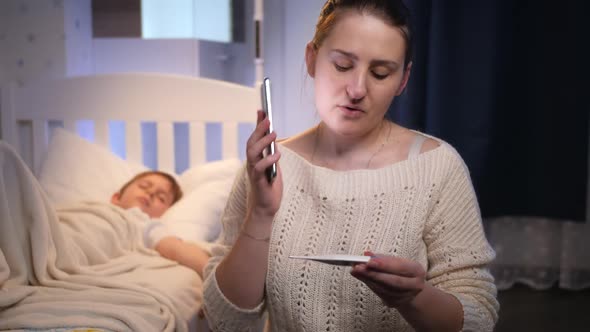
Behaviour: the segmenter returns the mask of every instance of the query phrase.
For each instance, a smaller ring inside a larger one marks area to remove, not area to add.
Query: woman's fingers
[[[263,112],[259,110],[257,113],[257,122],[255,129],[251,135],[250,139],[248,141],[249,143],[252,139],[255,141],[261,137],[263,137],[269,129],[270,127],[270,120],[266,118],[266,116]]]
[[[377,255],[373,254],[371,260],[367,263],[367,267],[373,270],[403,276],[409,277],[420,276],[424,274],[423,268],[416,262],[399,257],[382,255]]]
[[[263,172],[274,163],[277,163],[280,158],[280,152],[277,150],[275,150],[275,154],[267,156],[267,157],[260,159],[257,163],[253,165],[256,172],[260,172],[261,173]]]
[[[385,272],[381,272],[373,270],[369,268],[357,275],[363,278],[363,280],[369,280],[373,283],[380,285],[387,288],[392,288],[400,290],[413,290],[420,289],[421,285],[420,278],[403,276],[398,275]]]
[[[267,133],[270,127],[270,123],[268,119],[264,119],[258,124],[253,132],[248,139],[246,148],[247,152],[246,156],[250,162],[255,161],[261,159],[262,152],[269,144],[275,140],[277,136],[275,132],[268,134]]]
[[[371,252],[365,252],[373,257],[368,263],[354,266],[351,272],[353,276],[367,284],[373,291],[383,298],[396,297],[405,297],[419,292],[425,286],[425,272],[421,265],[413,261],[398,257],[382,255],[376,255]]]
[[[391,285],[386,285],[377,281],[373,280],[372,278],[368,278],[363,276],[358,278],[363,282],[378,295],[382,297],[386,297],[399,296],[401,297],[409,295],[415,292],[413,289],[402,289],[389,286]]]
[[[262,119],[262,121],[259,117],[259,122],[250,136],[247,142],[247,147],[248,147],[254,144],[263,137],[265,136],[270,127],[270,120],[266,119]]]
[[[251,173],[250,175],[252,180],[257,181],[266,178],[265,173],[267,168],[271,167],[273,163],[277,163],[280,158],[280,154],[276,145],[275,146],[275,154],[266,156],[263,152],[278,138],[276,132],[268,133],[270,126],[270,122],[262,111],[258,111],[257,116],[257,125],[247,142],[246,155],[248,168]]]
[[[424,280],[416,277],[407,277],[388,273],[374,270],[368,267],[368,264],[359,264],[352,269],[351,274],[356,278],[364,283],[378,296],[379,296],[386,305],[392,307],[397,307],[402,304],[412,300],[424,287]]]
[[[272,142],[276,140],[277,136],[275,132],[274,132],[267,135],[263,136],[259,139],[257,141],[253,141],[247,148],[247,155],[248,161],[252,163],[257,162],[263,158],[263,152]]]
[[[257,110],[257,124],[258,124],[263,120],[267,117],[266,116],[264,112],[265,111],[259,110]]]

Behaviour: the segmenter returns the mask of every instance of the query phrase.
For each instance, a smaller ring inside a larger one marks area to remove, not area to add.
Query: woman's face
[[[406,44],[401,31],[375,16],[361,13],[351,10],[346,10],[339,13],[337,22],[317,50],[309,43],[306,50],[306,62],[309,75],[314,77],[316,106],[323,122],[333,131],[341,135],[348,136],[364,135],[380,124],[394,97],[400,94],[405,87],[409,75],[411,63],[404,72],[404,61]]]

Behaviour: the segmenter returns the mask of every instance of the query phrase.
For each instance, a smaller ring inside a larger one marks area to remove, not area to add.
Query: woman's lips
[[[343,105],[339,105],[338,108],[345,117],[352,118],[357,118],[363,115],[364,111],[361,109],[350,106]]]

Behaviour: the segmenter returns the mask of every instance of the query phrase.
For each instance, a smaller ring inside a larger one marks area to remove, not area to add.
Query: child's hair
[[[161,176],[167,179],[172,186],[173,200],[171,205],[175,203],[182,198],[183,194],[179,184],[173,176],[165,172],[154,170],[149,170],[140,173],[136,175],[130,180],[125,183],[121,188],[118,193],[122,195],[126,188],[132,183],[144,177],[152,174]]]

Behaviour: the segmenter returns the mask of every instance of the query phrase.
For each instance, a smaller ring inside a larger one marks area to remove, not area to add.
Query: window
[[[191,38],[221,42],[239,42],[244,41],[244,0],[166,0],[92,0],[93,34],[95,38],[132,37],[151,39],[187,39]]]

